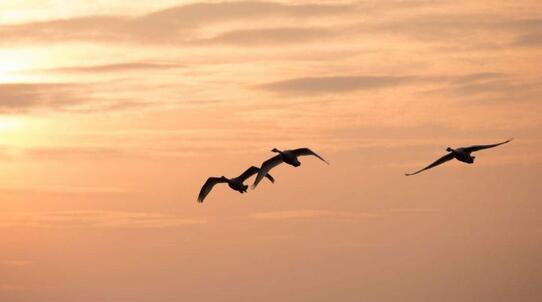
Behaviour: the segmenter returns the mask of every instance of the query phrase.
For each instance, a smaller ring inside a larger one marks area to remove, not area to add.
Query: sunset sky
[[[101,302],[238,301],[505,302],[542,302],[542,1],[395,0],[337,1],[135,1],[1,0],[0,5],[0,302]],[[331,166],[306,156],[298,169],[283,164],[272,171],[277,183],[262,182],[256,190],[241,195],[224,185],[215,187],[202,205],[195,201],[201,186],[209,176],[234,176],[274,155],[272,149],[310,147],[331,162]],[[454,161],[413,177],[404,177],[445,154],[446,148],[499,142],[514,136],[512,143],[478,153],[474,166]]]

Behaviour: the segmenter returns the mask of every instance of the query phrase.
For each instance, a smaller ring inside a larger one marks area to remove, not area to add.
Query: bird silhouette
[[[244,181],[260,171],[260,169],[254,166],[252,166],[249,168],[239,176],[234,178],[228,178],[224,176],[218,177],[209,177],[202,187],[198,196],[198,202],[202,203],[206,197],[215,185],[219,183],[227,183],[230,188],[241,193],[247,193],[248,186],[244,184]],[[274,178],[270,174],[266,173],[265,176],[267,178],[274,184]]]
[[[471,153],[477,151],[481,150],[495,147],[510,142],[512,138],[503,142],[494,144],[486,145],[476,145],[467,147],[463,147],[455,149],[449,147],[445,150],[449,152],[449,153],[443,156],[437,160],[426,167],[413,173],[405,173],[406,176],[414,175],[442,164],[446,162],[455,158],[460,161],[470,164],[474,163],[475,156],[472,156]]]
[[[279,154],[263,162],[261,166],[257,176],[251,188],[256,188],[256,187],[266,174],[273,168],[282,163],[286,163],[292,166],[297,167],[301,165],[298,159],[299,156],[315,156],[326,163],[329,164],[326,160],[311,150],[307,148],[302,148],[290,150],[281,151],[275,148],[270,151],[278,153]]]

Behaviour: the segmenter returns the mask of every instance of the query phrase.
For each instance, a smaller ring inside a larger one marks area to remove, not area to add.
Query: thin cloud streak
[[[61,108],[65,106],[84,103],[91,101],[87,98],[81,96],[84,94],[84,86],[79,84],[63,83],[18,83],[16,84],[0,84],[0,112],[5,113],[17,113],[29,111],[30,109],[43,107],[56,108]]]
[[[376,5],[366,5],[362,3],[330,4],[311,3],[305,4],[287,4],[276,2],[265,2],[240,1],[234,2],[196,3],[169,8],[136,17],[115,15],[109,16],[88,16],[29,23],[0,26],[1,44],[7,45],[21,43],[97,42],[162,45],[198,46],[215,43],[235,45],[264,45],[306,42],[343,36],[362,37],[368,34],[388,33],[394,35],[404,35],[418,40],[448,43],[451,38],[469,39],[481,32],[494,32],[514,34],[517,41],[509,45],[537,45],[542,19],[530,17],[523,18],[477,13],[425,13],[412,17],[405,17],[400,14],[396,15],[393,21],[374,21],[369,16],[376,11],[401,12],[406,8],[431,7],[436,4],[432,1],[418,1],[406,4],[402,1],[390,1]],[[340,22],[336,20],[320,28],[305,28],[287,24],[292,20],[333,17],[353,15]],[[245,23],[232,30],[220,33],[210,38],[201,35],[204,28],[227,22],[232,23]],[[262,20],[282,20],[285,28],[254,28],[254,22]],[[360,16],[369,17],[363,23],[355,22]]]
[[[43,71],[61,72],[72,73],[91,73],[114,72],[134,71],[145,70],[159,70],[181,68],[186,67],[180,64],[162,63],[136,62],[127,62],[125,63],[116,63],[99,65],[79,66],[60,67],[58,68],[44,69]]]
[[[514,41],[513,45],[518,46],[527,47],[531,47],[535,48],[542,47],[542,32],[536,32],[538,33],[534,33],[525,35],[519,37]]]
[[[287,93],[306,93],[310,94],[325,93],[348,92],[366,89],[366,90],[383,88],[401,85],[411,83],[418,78],[410,76],[371,76],[367,75],[349,76],[343,76],[306,77],[290,79],[261,85],[259,87],[265,90]]]
[[[0,266],[2,266],[14,268],[24,267],[28,266],[32,264],[32,261],[26,260],[4,260],[0,261]]]
[[[327,219],[346,222],[355,222],[369,218],[381,217],[381,215],[372,213],[347,212],[324,210],[304,209],[302,210],[294,210],[280,211],[268,212],[254,213],[249,215],[249,218],[257,220],[314,220]]]
[[[454,97],[460,97],[462,99],[475,100],[477,99],[484,102],[511,102],[515,101],[522,102],[527,102],[537,100],[542,90],[542,81],[536,81],[534,82],[519,78],[499,74],[501,75],[477,77],[462,81],[452,81],[442,88],[432,89],[434,90],[424,91],[424,94],[447,95]]]
[[[58,193],[65,194],[82,194],[105,195],[113,195],[126,194],[130,192],[128,189],[121,187],[92,186],[57,185],[29,184],[5,184],[0,187],[0,191],[5,192],[16,192],[46,194],[54,194]]]
[[[323,39],[327,39],[338,36],[337,32],[323,28],[313,28],[291,27],[283,27],[281,28],[249,29],[227,31],[229,32],[222,33],[212,38],[199,41],[203,44],[219,44],[245,46],[274,46],[284,44],[291,44],[304,43],[312,41],[319,41]]]
[[[510,33],[519,36],[528,33],[534,33],[539,32],[542,24],[542,19],[538,18],[521,18],[498,15],[486,14],[464,13],[447,14],[439,13],[420,15],[413,18],[404,18],[397,20],[378,23],[356,25],[351,29],[360,32],[388,33],[396,35],[406,35],[412,38],[428,41],[439,41],[446,42],[453,38],[470,39],[481,32],[504,33]]]
[[[162,10],[138,17],[114,16],[90,16],[59,20],[13,25],[7,25],[0,27],[0,35],[4,38],[0,43],[5,44],[27,42],[35,43],[40,42],[55,42],[78,41],[134,43],[156,43],[179,44],[188,42],[185,37],[191,35],[197,28],[223,22],[244,20],[290,18],[302,19],[351,13],[356,6],[351,4],[320,4],[314,3],[293,5],[274,2],[263,2],[241,1],[235,2],[200,3],[180,6]]]
[[[56,212],[33,212],[3,213],[1,216],[0,227],[8,228],[15,227],[49,228],[62,227],[81,227],[104,228],[124,228],[147,229],[165,228],[205,224],[206,220],[194,219],[188,219],[168,214],[141,212],[101,211],[58,211]]]
[[[21,292],[25,290],[27,289],[24,286],[15,284],[7,283],[0,283],[0,292]]]
[[[538,81],[534,82],[519,78],[516,76],[499,73],[486,72],[463,75],[428,75],[378,76],[361,75],[353,76],[342,75],[338,76],[312,77],[302,77],[267,83],[256,87],[273,93],[312,96],[319,96],[327,94],[334,94],[381,90],[387,90],[398,87],[418,84],[417,94],[421,96],[434,95],[439,97],[446,95],[457,98],[456,102],[478,100],[488,102],[503,102],[518,101],[527,102],[535,100],[542,90],[542,82]],[[321,99],[314,102],[325,104],[329,100]],[[471,102],[472,105],[480,104]]]
[[[151,105],[149,102],[117,98],[109,100],[106,98],[97,96],[98,92],[106,91],[106,83],[11,83],[9,84],[0,84],[0,114],[18,114],[29,113],[39,110],[45,110],[59,112],[82,113],[108,112],[115,111],[146,107]]]

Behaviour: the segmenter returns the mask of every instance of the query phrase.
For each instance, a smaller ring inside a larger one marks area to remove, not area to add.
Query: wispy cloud
[[[542,89],[542,81],[529,81],[510,75],[495,73],[481,73],[470,75],[457,77],[448,81],[444,87],[435,89],[431,92],[439,95],[446,94],[450,96],[458,97],[479,98],[485,101],[528,101],[537,97]]]
[[[0,266],[10,267],[14,268],[19,267],[24,267],[29,265],[33,262],[26,260],[0,260]]]
[[[391,209],[390,212],[403,213],[436,213],[441,211],[439,209],[431,208],[394,208],[396,209]]]
[[[185,66],[180,64],[164,63],[140,62],[126,62],[124,63],[117,63],[97,65],[79,66],[74,66],[45,69],[44,71],[62,72],[71,73],[91,73],[114,72],[134,71],[143,70],[151,70],[155,69],[158,70],[166,69],[181,68]]]
[[[303,220],[326,219],[347,222],[355,222],[364,219],[377,217],[381,216],[373,213],[351,212],[348,212],[325,210],[305,209],[300,210],[296,210],[280,211],[268,212],[254,213],[249,215],[249,218],[259,220]]]
[[[388,32],[395,35],[406,35],[412,38],[423,40],[439,41],[446,42],[453,38],[457,38],[462,40],[469,39],[475,42],[472,38],[481,32],[504,33],[512,34],[517,36],[529,33],[538,33],[542,24],[542,19],[538,18],[521,18],[508,16],[477,13],[433,13],[429,14],[425,13],[416,16],[378,23],[368,24],[361,24],[355,27],[358,31],[375,32]]]
[[[56,212],[29,212],[7,213],[1,214],[0,227],[87,227],[110,228],[156,228],[177,227],[185,225],[195,225],[207,223],[205,220],[183,218],[174,215],[158,213],[136,212],[110,211],[60,211]]]
[[[357,2],[334,4],[311,3],[291,4],[269,1],[234,1],[223,2],[196,3],[177,6],[137,16],[109,15],[97,15],[0,26],[1,44],[34,43],[91,42],[167,45],[198,45],[213,43],[241,45],[263,45],[293,43],[343,36],[362,36],[368,34],[386,34],[407,36],[414,39],[447,43],[453,43],[456,39],[467,40],[477,44],[479,39],[471,39],[481,32],[506,33],[516,36],[517,42],[509,45],[539,46],[540,26],[542,19],[526,16],[522,18],[477,12],[472,13],[436,11],[427,10],[417,14],[405,13],[405,9],[420,8],[436,8],[450,1],[407,1]],[[204,29],[216,27],[217,24],[227,24],[231,30],[210,36],[208,32],[204,34]],[[298,27],[300,22],[326,18],[326,22],[319,22],[317,27]],[[283,28],[261,28],[261,21],[281,21]],[[373,18],[372,14],[391,14],[392,18]]]
[[[128,192],[127,188],[117,187],[98,186],[94,186],[58,185],[48,185],[28,184],[24,185],[14,184],[6,184],[0,187],[0,191],[19,191],[41,193],[74,193],[97,194],[123,194]]]
[[[265,90],[284,93],[324,93],[347,92],[365,89],[369,90],[401,85],[413,82],[417,78],[410,76],[381,76],[359,75],[355,76],[339,75],[340,76],[307,77],[295,78],[261,85],[260,87]]]
[[[161,43],[176,44],[185,43],[193,37],[197,28],[223,22],[249,20],[259,20],[283,18],[292,18],[301,19],[349,13],[356,7],[352,4],[326,4],[312,3],[291,5],[277,2],[250,1],[199,3],[173,7],[137,17],[117,16],[90,16],[14,25],[8,25],[0,27],[0,34],[3,38],[0,43],[40,42],[81,41],[109,41],[134,43]]]
[[[15,83],[13,84],[0,84],[0,113],[8,114],[13,113],[26,113],[38,110],[46,110],[62,112],[85,113],[125,110],[144,107],[150,105],[148,102],[135,100],[126,100],[122,98],[111,99],[97,95],[100,91],[105,90],[105,84],[92,83]]]
[[[61,108],[70,105],[85,103],[90,101],[88,98],[82,97],[83,86],[78,84],[62,83],[18,83],[16,84],[0,84],[0,112],[4,113],[25,112],[31,109],[48,107],[49,108]]]
[[[15,292],[24,291],[25,289],[25,287],[21,285],[14,284],[8,283],[0,283],[0,292]]]
[[[281,27],[283,28],[246,29],[229,31],[218,35],[209,39],[201,40],[200,43],[211,43],[232,45],[253,46],[271,46],[289,43],[287,44],[304,43],[311,41],[316,41],[332,37],[337,37],[337,33],[329,29],[321,28]]]
[[[114,148],[96,147],[35,147],[21,150],[25,156],[41,160],[58,159],[64,160],[69,159],[93,159],[116,158],[124,154],[122,150]]]
[[[535,33],[523,35],[519,37],[514,41],[513,45],[527,47],[542,47],[542,32],[538,32],[536,33]]]
[[[277,93],[290,94],[319,95],[368,91],[379,89],[387,89],[416,84],[419,91],[422,95],[432,94],[474,98],[494,101],[509,100],[530,100],[537,97],[542,89],[542,82],[526,81],[515,76],[491,72],[482,72],[462,75],[414,75],[392,76],[387,75],[381,76],[360,75],[350,76],[346,75],[332,76],[295,78],[263,84],[257,87],[261,89]]]

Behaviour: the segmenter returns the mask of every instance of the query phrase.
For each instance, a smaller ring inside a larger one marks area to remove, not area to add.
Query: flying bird
[[[261,166],[252,188],[256,188],[258,184],[269,171],[273,168],[282,163],[285,163],[290,165],[296,167],[300,166],[301,164],[298,159],[299,156],[315,156],[326,163],[329,164],[326,160],[311,150],[307,148],[302,148],[290,150],[281,151],[275,148],[270,151],[278,153],[279,154],[263,162]]]
[[[206,197],[215,185],[219,183],[227,183],[230,188],[241,193],[247,193],[248,186],[244,184],[244,181],[260,171],[260,169],[254,166],[252,166],[249,168],[239,176],[234,178],[228,178],[224,176],[218,177],[209,177],[201,189],[198,198],[198,202],[202,203]],[[265,176],[267,178],[274,184],[274,179],[271,175],[266,173]]]
[[[470,164],[474,163],[475,156],[471,156],[471,153],[477,151],[481,150],[495,147],[510,142],[512,138],[503,142],[489,145],[476,145],[472,146],[453,149],[449,147],[445,150],[450,153],[448,153],[426,167],[413,173],[407,173],[404,175],[408,176],[417,174],[425,170],[427,170],[444,163],[455,158],[460,161]]]

